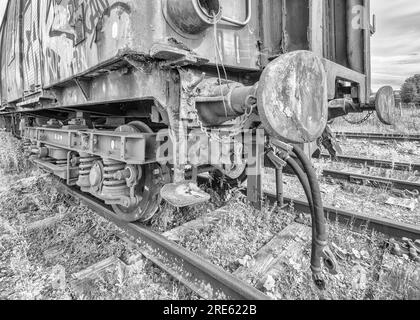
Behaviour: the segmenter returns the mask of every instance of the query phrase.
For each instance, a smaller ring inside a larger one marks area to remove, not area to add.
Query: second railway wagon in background
[[[158,210],[163,199],[178,207],[196,204],[209,198],[194,183],[197,173],[211,171],[215,179],[224,179],[231,185],[248,177],[249,200],[257,204],[262,200],[261,171],[265,163],[275,167],[280,174],[283,166],[289,165],[301,179],[311,204],[314,227],[312,268],[316,279],[320,277],[320,257],[324,258],[332,271],[335,265],[328,249],[319,186],[308,158],[325,135],[328,120],[351,113],[376,110],[380,119],[386,124],[392,124],[395,104],[392,87],[385,87],[372,97],[370,89],[370,38],[375,29],[370,24],[369,0],[122,0],[19,0],[9,1],[0,31],[1,48],[0,61],[0,116],[3,127],[24,139],[29,154],[38,165],[110,205],[122,220],[148,222]]]

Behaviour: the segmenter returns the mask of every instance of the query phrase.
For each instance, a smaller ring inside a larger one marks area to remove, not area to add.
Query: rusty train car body
[[[327,121],[350,113],[376,110],[382,121],[391,124],[394,104],[392,88],[385,87],[372,97],[370,90],[370,39],[372,32],[368,0],[95,0],[9,0],[0,31],[1,49],[0,62],[0,118],[7,129],[24,138],[28,153],[39,166],[111,205],[120,218],[127,221],[147,221],[158,211],[162,198],[177,206],[191,205],[207,198],[192,182],[198,173],[215,167],[217,177],[225,177],[230,181],[241,180],[248,172],[249,198],[253,203],[261,202],[261,168],[268,162],[279,170],[287,164],[288,156],[278,158],[285,150],[291,155],[294,147],[303,146],[309,156],[326,129]],[[319,264],[315,260],[326,253],[324,223],[319,216],[318,227],[314,232],[313,272],[319,275]],[[257,155],[252,163],[228,162],[240,154],[240,159],[246,152]],[[181,145],[199,158],[196,162],[187,157]],[[212,147],[211,162],[208,157],[209,143]],[[244,139],[244,131],[251,132],[249,139]],[[160,155],[161,146],[170,146]]]

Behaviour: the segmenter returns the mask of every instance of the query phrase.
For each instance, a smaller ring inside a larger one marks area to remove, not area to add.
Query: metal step
[[[168,184],[163,187],[161,191],[161,195],[163,199],[173,206],[179,208],[196,205],[207,202],[211,199],[210,195],[199,188],[195,182],[189,181],[184,181],[184,182]]]

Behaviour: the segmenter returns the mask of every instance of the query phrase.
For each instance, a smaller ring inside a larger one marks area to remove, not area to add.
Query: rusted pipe
[[[256,96],[257,84],[254,86],[244,86],[238,83],[228,83],[220,85],[215,82],[215,79],[210,79],[202,83],[199,85],[200,96],[195,98],[196,107],[202,120],[205,125],[219,125],[225,122],[236,118],[252,111],[252,108],[257,104]]]

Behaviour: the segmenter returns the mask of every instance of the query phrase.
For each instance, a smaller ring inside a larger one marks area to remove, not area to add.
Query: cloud
[[[377,15],[377,32],[372,38],[371,46],[372,50],[372,88],[375,90],[384,85],[392,85],[395,89],[399,89],[404,81],[409,77],[420,72],[420,1],[412,0],[371,0],[371,11]]]

